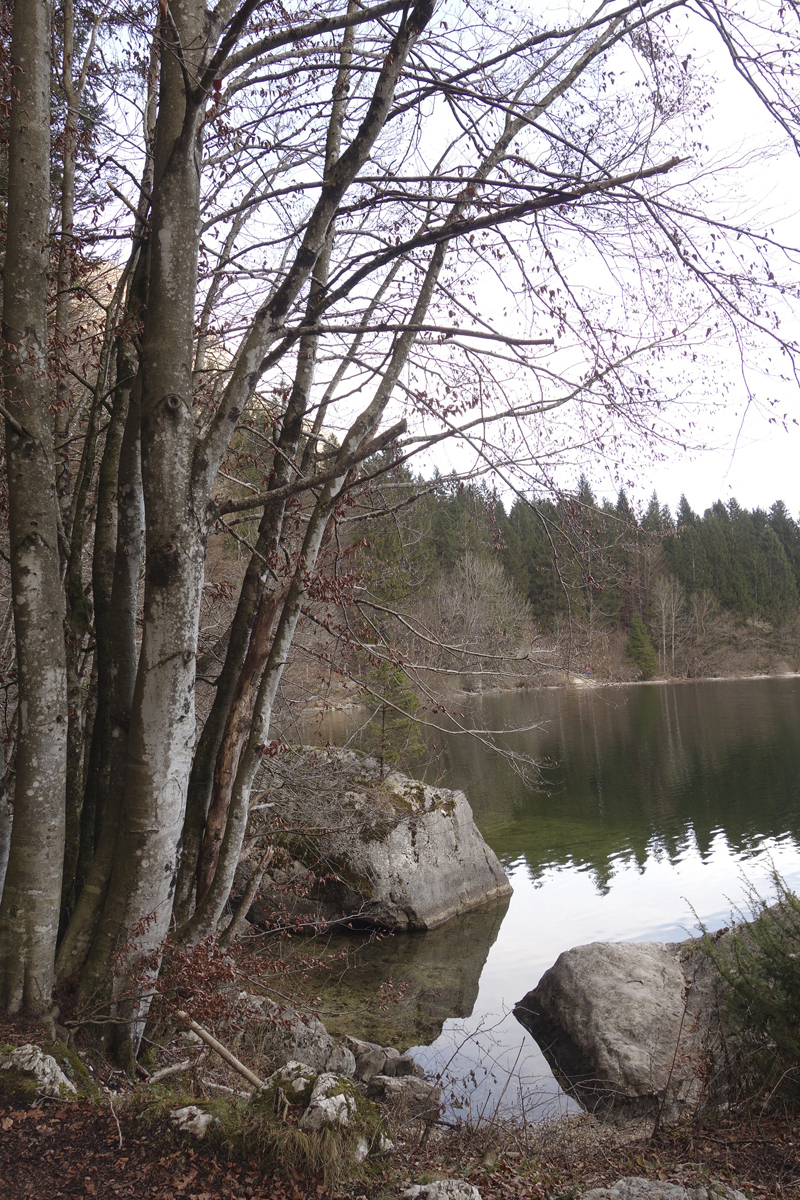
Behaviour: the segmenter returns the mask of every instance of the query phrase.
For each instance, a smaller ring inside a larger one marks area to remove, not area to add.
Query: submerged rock
[[[712,1080],[717,1043],[717,1006],[710,964],[703,953],[693,953],[696,944],[626,943],[592,943],[565,952],[515,1008],[515,1016],[532,1034],[566,1086],[589,1110],[635,1115],[661,1113],[662,1119],[673,1120],[702,1101]]]
[[[296,862],[314,869],[321,878],[303,901],[292,899],[292,912],[313,921],[350,919],[358,923],[396,930],[427,930],[448,921],[451,917],[510,894],[511,886],[498,860],[477,829],[464,792],[432,787],[396,772],[381,781],[367,759],[352,764],[341,756],[331,761],[332,783],[329,779],[310,795],[282,796],[282,809],[293,826],[309,830],[302,835],[286,833],[283,841]],[[268,920],[286,903],[286,880],[264,878],[262,899],[251,908],[250,918]],[[328,761],[321,757],[320,772]]]
[[[324,992],[327,1008],[343,1010],[344,1016],[326,1018],[326,1027],[337,1037],[351,1032],[370,1042],[403,1048],[435,1042],[448,1018],[471,1016],[477,998],[480,976],[508,908],[508,897],[459,915],[433,930],[393,936],[356,946],[357,968],[332,981],[330,973],[311,976],[303,985],[311,996]],[[386,979],[403,981],[403,1004],[374,1005],[374,997]]]
[[[44,1052],[35,1044],[26,1044],[13,1049],[0,1052],[0,1072],[8,1072],[4,1080],[12,1085],[12,1089],[23,1094],[29,1093],[31,1100],[42,1098],[58,1100],[71,1100],[77,1096],[77,1089],[70,1079],[65,1075],[54,1058]],[[4,1081],[0,1074],[0,1089]]]

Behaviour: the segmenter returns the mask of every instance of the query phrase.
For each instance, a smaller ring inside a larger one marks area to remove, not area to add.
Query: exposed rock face
[[[678,1184],[636,1177],[625,1177],[609,1188],[597,1188],[583,1193],[580,1200],[747,1200],[743,1193],[718,1182],[697,1188],[685,1187]]]
[[[330,921],[352,916],[357,922],[395,930],[427,930],[489,901],[510,895],[512,889],[496,856],[481,836],[464,793],[425,785],[395,772],[382,781],[375,777],[374,765],[365,759],[343,776],[341,786],[320,787],[314,796],[282,799],[282,809],[295,826],[312,826],[306,836],[286,835],[286,845],[296,861],[332,877],[316,885],[304,903],[292,901],[292,912]],[[285,890],[271,895],[269,878],[264,877],[264,898],[251,908],[251,920],[266,919],[286,903],[285,880],[273,880]]]
[[[691,943],[668,945],[657,943],[595,943],[565,951],[515,1009],[516,1018],[531,1032],[572,1093],[590,1110],[617,1111],[624,1115],[638,1115],[660,1111],[663,1119],[675,1120],[686,1107],[695,1107],[705,1094],[714,1066],[717,1005],[710,963]]]
[[[61,1069],[53,1057],[44,1053],[39,1047],[32,1044],[26,1044],[0,1054],[0,1071],[7,1071],[19,1079],[28,1081],[35,1096],[39,1098],[49,1098],[57,1100],[71,1100],[77,1096],[77,1089]]]

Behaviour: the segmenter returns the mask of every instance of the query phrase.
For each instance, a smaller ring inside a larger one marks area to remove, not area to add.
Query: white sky
[[[800,518],[800,400],[797,384],[783,382],[764,360],[743,380],[739,353],[724,345],[711,352],[718,356],[711,391],[720,397],[719,407],[709,413],[708,367],[699,375],[696,396],[684,392],[680,398],[681,426],[693,422],[693,445],[702,449],[661,448],[657,459],[644,449],[617,465],[592,458],[565,463],[555,476],[560,487],[574,487],[581,472],[586,474],[599,498],[614,498],[622,482],[635,506],[644,508],[654,489],[674,513],[682,493],[700,514],[715,501],[735,498],[744,508],[768,507],[781,498],[796,519]],[[800,248],[800,160],[755,95],[736,72],[715,33],[698,26],[695,19],[680,46],[718,80],[709,113],[703,119],[702,139],[707,148],[691,164],[706,177],[707,188],[728,213],[758,229],[774,229],[777,240]],[[422,469],[426,472],[435,464],[444,472],[481,465],[464,447],[442,446]],[[800,313],[786,308],[781,331],[784,337],[800,342]],[[717,164],[726,164],[725,173],[714,175]],[[681,37],[678,18],[673,27],[676,38]],[[776,360],[776,366],[787,374],[787,365]]]
[[[800,388],[780,383],[767,375],[754,381],[758,400],[765,405],[772,399],[777,401],[776,411],[788,416],[787,428],[779,421],[771,425],[766,410],[749,403],[736,354],[732,353],[727,373],[739,381],[733,390],[734,402],[705,422],[699,418],[697,435],[709,448],[702,452],[672,452],[664,462],[644,462],[624,473],[637,481],[630,498],[644,505],[655,487],[661,502],[669,505],[673,513],[683,492],[695,510],[701,512],[716,500],[735,497],[742,506],[769,508],[774,501],[782,498],[796,520],[800,515]],[[704,136],[713,158],[738,159],[777,141],[776,127],[718,45],[709,39],[706,56],[719,80]],[[742,169],[739,183],[745,207],[764,216],[764,224],[775,225],[776,233],[795,246],[800,246],[800,162],[792,148],[787,146],[768,166],[762,160]],[[613,497],[619,485],[608,474],[587,472],[600,495]],[[795,314],[793,337],[800,340],[800,314]]]

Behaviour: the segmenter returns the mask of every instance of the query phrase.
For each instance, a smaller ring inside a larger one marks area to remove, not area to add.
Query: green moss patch
[[[196,1104],[215,1118],[202,1143],[229,1157],[259,1164],[285,1174],[296,1171],[310,1178],[322,1178],[328,1187],[346,1180],[365,1179],[374,1168],[369,1159],[380,1151],[387,1132],[382,1110],[355,1090],[348,1081],[343,1081],[342,1090],[355,1097],[355,1112],[347,1126],[326,1126],[316,1133],[300,1129],[298,1125],[306,1104],[292,1104],[284,1092],[283,1102],[276,1085],[262,1090],[254,1100],[227,1098],[199,1099],[185,1088],[177,1089],[156,1085],[136,1094],[129,1102],[131,1110],[140,1120],[177,1144],[189,1144],[188,1136],[172,1129],[168,1115],[177,1108]],[[368,1157],[362,1162],[355,1161],[366,1143]]]

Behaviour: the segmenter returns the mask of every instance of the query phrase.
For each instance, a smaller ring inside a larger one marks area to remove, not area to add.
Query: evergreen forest
[[[598,498],[584,477],[572,493],[532,500],[519,496],[509,505],[483,485],[468,487],[439,476],[430,482],[406,480],[408,491],[422,494],[402,522],[394,516],[368,544],[368,574],[383,599],[401,605],[412,597],[418,614],[432,595],[438,612],[445,593],[456,608],[456,595],[462,595],[460,621],[448,623],[448,638],[472,634],[476,653],[480,636],[510,651],[509,634],[520,650],[526,637],[559,646],[552,666],[603,677],[688,676],[782,670],[794,665],[800,609],[800,528],[783,501],[748,511],[734,500],[716,502],[700,515],[683,495],[674,513],[653,493],[644,511],[636,512],[623,488],[614,501]],[[467,575],[473,577],[472,605],[480,610],[480,631],[467,615]]]

